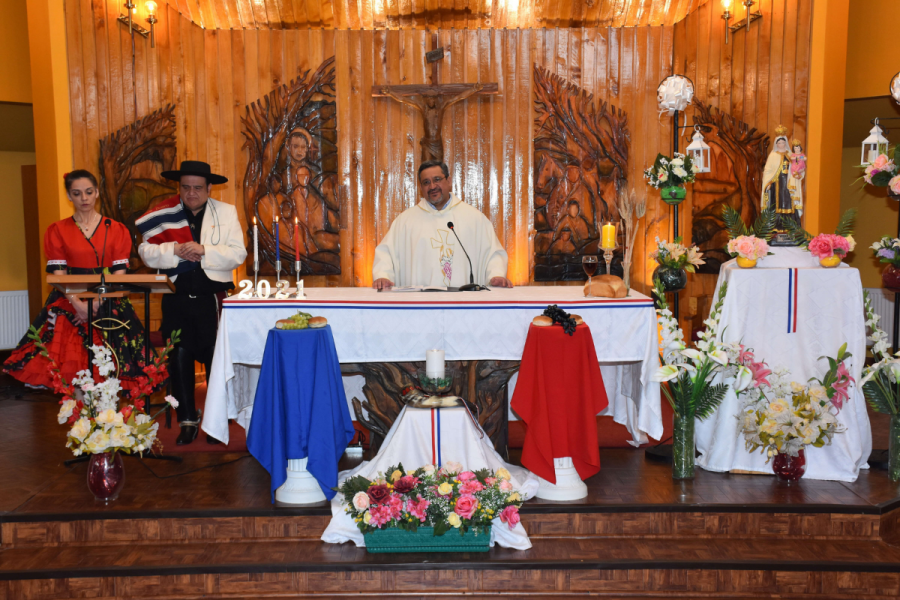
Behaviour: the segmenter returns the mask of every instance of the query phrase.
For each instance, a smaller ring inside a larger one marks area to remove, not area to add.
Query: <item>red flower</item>
[[[143,412],[144,410],[145,403],[143,399],[139,399],[134,401],[133,406],[134,404],[134,409]]]
[[[129,406],[127,405],[122,408],[120,412],[122,413],[124,420],[125,418],[126,422],[131,415],[133,411],[133,406]]]
[[[413,490],[419,482],[418,478],[411,476],[402,476],[394,485],[394,490],[401,494],[405,494]]]
[[[386,501],[390,496],[390,492],[386,485],[376,485],[371,487],[366,491],[372,503],[380,504]]]

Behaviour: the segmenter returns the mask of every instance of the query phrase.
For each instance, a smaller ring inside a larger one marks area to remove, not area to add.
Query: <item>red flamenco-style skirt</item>
[[[87,335],[87,325],[76,325],[74,308],[65,296],[57,291],[52,291],[41,312],[32,324],[60,371],[61,376],[69,383],[75,378],[77,373],[87,368],[88,356],[86,347]],[[114,351],[119,363],[119,378],[121,387],[125,390],[130,390],[140,385],[136,378],[144,376],[144,329],[128,299],[108,299],[109,317],[127,323],[128,327],[104,331],[95,327],[93,331],[93,345],[109,345]],[[3,371],[18,380],[32,386],[42,386],[54,390],[53,376],[50,371],[50,360],[39,353],[34,341],[25,336],[3,365]],[[97,368],[92,366],[93,378],[98,381]]]

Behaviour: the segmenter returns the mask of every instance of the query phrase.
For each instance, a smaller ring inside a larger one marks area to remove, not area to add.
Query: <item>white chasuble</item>
[[[458,287],[469,283],[469,264],[460,245],[460,240],[471,259],[475,284],[488,285],[492,277],[507,277],[508,255],[501,245],[489,220],[480,211],[452,195],[443,210],[437,211],[427,200],[421,200],[417,205],[406,210],[394,220],[386,236],[376,248],[373,269],[373,279],[386,278],[398,286],[435,286]],[[447,225],[452,222],[459,241]]]

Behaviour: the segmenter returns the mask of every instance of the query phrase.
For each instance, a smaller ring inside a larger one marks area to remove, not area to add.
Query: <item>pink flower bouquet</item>
[[[769,246],[765,240],[754,236],[748,236],[742,235],[728,241],[727,252],[733,257],[741,257],[750,260],[757,260],[769,254]]]
[[[837,234],[826,234],[822,233],[810,240],[807,248],[810,253],[820,259],[825,259],[830,258],[836,255],[844,257],[855,248],[855,242],[852,236],[845,237]]]
[[[448,463],[441,468],[430,465],[408,472],[404,471],[402,464],[392,467],[372,480],[359,476],[348,478],[336,489],[344,498],[345,511],[352,517],[360,530],[365,534],[381,529],[396,528],[414,532],[419,527],[433,527],[434,535],[438,536],[457,528],[462,536],[466,531],[487,532],[495,518],[512,529],[520,522],[518,511],[524,499],[513,489],[508,470],[500,468],[496,473],[486,469],[477,471],[464,470],[461,465]]]

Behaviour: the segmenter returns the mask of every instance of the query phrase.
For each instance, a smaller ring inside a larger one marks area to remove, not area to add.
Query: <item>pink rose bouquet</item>
[[[336,489],[342,496],[346,512],[353,518],[358,528],[366,535],[378,529],[393,528],[414,531],[419,527],[432,527],[434,535],[442,535],[456,528],[463,534],[468,530],[487,534],[496,518],[512,529],[520,522],[519,509],[523,500],[515,490],[505,469],[492,472],[486,469],[474,471],[465,469],[457,463],[447,463],[441,469],[429,464],[408,474],[401,464],[378,474],[372,480],[359,476],[348,478]]]
[[[828,258],[837,255],[843,257],[855,248],[855,243],[851,236],[846,237],[835,234],[820,234],[811,240],[808,245],[808,251],[819,259]]]
[[[746,259],[752,260],[756,260],[769,254],[769,246],[765,240],[754,236],[741,235],[729,241],[726,250],[733,257],[739,256]]]

